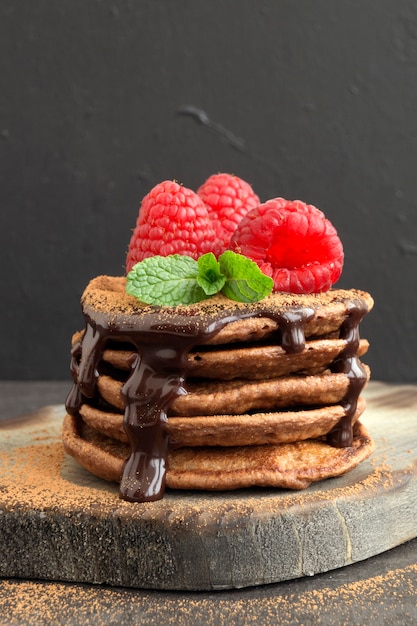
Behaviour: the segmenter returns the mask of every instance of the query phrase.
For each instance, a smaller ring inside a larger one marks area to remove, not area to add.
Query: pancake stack
[[[74,335],[72,345],[72,371],[74,385],[67,400],[67,415],[64,421],[63,438],[65,450],[87,469],[101,478],[120,483],[121,497],[137,502],[162,498],[165,488],[181,489],[226,490],[255,486],[301,489],[316,481],[346,473],[368,457],[374,445],[360,419],[366,405],[361,393],[369,378],[369,369],[360,362],[368,347],[368,341],[359,338],[359,323],[374,305],[370,294],[355,290],[332,290],[319,294],[301,295],[274,293],[260,302],[249,304],[232,302],[220,294],[197,304],[173,307],[148,306],[125,293],[125,278],[102,276],[92,280],[81,297],[86,328]]]

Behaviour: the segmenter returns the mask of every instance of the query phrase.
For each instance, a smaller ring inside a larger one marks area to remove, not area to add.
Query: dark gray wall
[[[231,171],[250,181],[263,200],[277,195],[305,200],[321,208],[338,228],[347,254],[341,286],[367,289],[375,296],[376,308],[362,329],[373,345],[367,359],[375,379],[414,382],[417,378],[416,270],[417,266],[417,5],[414,0],[171,0],[17,0],[0,4],[0,272],[3,296],[0,310],[1,344],[0,377],[11,379],[67,378],[70,335],[83,325],[78,302],[84,285],[94,274],[122,274],[126,249],[141,197],[158,181],[172,177],[195,189],[213,171]]]

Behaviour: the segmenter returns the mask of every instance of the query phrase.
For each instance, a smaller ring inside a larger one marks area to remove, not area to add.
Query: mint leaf
[[[257,264],[244,256],[230,251],[225,251],[217,261],[213,253],[204,254],[196,261],[190,257],[178,254],[166,256],[155,256],[147,258],[134,266],[127,276],[126,292],[147,304],[167,306],[188,305],[201,301],[221,291],[225,296],[235,301],[249,303],[258,301],[269,295],[273,287],[273,280],[262,273]]]
[[[197,282],[204,291],[207,296],[211,296],[221,291],[226,281],[226,277],[220,272],[220,266],[213,253],[210,252],[199,257],[198,262],[198,270]]]
[[[179,304],[187,305],[206,299],[206,293],[197,281],[199,270],[197,261],[187,256],[176,254],[165,257],[159,256],[148,257],[136,264],[127,275],[127,281],[126,290],[128,294],[136,297],[144,303],[156,305],[175,306]]]
[[[273,280],[269,277],[262,273],[257,264],[243,255],[227,250],[219,257],[219,262],[221,273],[226,276],[226,281],[222,289],[222,293],[227,297],[236,301],[249,303],[259,301],[271,293],[273,286]]]

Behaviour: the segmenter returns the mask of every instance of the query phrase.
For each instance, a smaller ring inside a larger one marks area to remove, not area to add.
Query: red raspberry
[[[198,189],[197,193],[206,205],[218,239],[221,253],[229,247],[230,239],[237,225],[245,214],[260,204],[260,200],[248,183],[236,176],[224,173],[219,173],[209,177],[203,185]]]
[[[340,277],[342,270],[344,257],[342,244],[334,227],[321,211],[311,205],[298,201],[288,201],[280,198],[268,201],[250,212],[243,218],[232,237],[230,247],[254,260],[263,272],[274,279],[274,291],[290,292],[299,294],[327,291]]]
[[[164,181],[154,187],[143,199],[135,228],[130,241],[126,262],[127,273],[137,263],[147,257],[158,255],[165,256],[172,254],[178,254],[187,255],[195,259],[207,252],[217,253],[217,246],[215,233],[210,221],[206,207],[195,192],[173,181]]]

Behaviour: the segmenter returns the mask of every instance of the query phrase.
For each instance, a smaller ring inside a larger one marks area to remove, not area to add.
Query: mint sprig
[[[188,305],[201,301],[217,293],[221,292],[227,297],[235,301],[248,303],[259,301],[265,297],[272,291],[273,283],[271,278],[263,274],[257,265],[245,256],[226,250],[217,260],[212,253],[203,254],[197,261],[187,256],[175,254],[164,257],[160,256],[149,257],[136,264],[127,275],[127,282],[126,289],[127,293],[148,304],[165,306]]]

